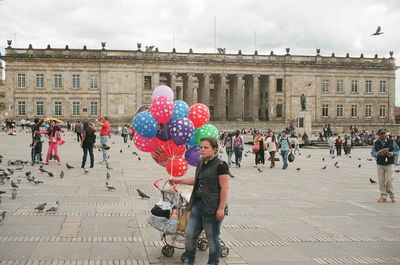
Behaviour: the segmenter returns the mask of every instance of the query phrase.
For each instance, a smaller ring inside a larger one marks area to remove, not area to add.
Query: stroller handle
[[[157,180],[153,182],[153,186],[158,189],[160,189],[158,186],[158,182],[162,181],[163,179],[162,178],[158,178]]]

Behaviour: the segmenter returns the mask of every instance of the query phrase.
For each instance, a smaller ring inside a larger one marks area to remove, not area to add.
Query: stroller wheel
[[[220,257],[221,257],[223,258],[228,256],[229,254],[229,248],[225,247],[221,247],[220,253]]]
[[[197,248],[202,251],[206,251],[208,248],[208,242],[205,240],[201,239],[199,240],[198,240],[197,244]]]
[[[167,257],[172,257],[174,254],[174,247],[167,245],[165,245],[162,249],[162,254]]]

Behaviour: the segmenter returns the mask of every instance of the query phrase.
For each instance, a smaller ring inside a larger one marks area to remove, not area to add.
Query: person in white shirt
[[[271,163],[270,168],[276,167],[275,166],[275,156],[277,149],[277,143],[276,138],[273,132],[272,131],[268,131],[267,133],[269,136],[266,141],[267,147],[267,151],[268,151],[270,155]]]
[[[331,135],[329,139],[328,140],[329,151],[330,155],[334,155],[335,153],[335,148],[336,140],[335,135]]]

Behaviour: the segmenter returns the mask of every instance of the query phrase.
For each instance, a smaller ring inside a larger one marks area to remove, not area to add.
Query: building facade
[[[45,49],[35,49],[30,45],[27,49],[11,48],[11,42],[4,55],[0,57],[5,63],[5,78],[3,86],[3,118],[17,119],[52,116],[67,120],[78,120],[95,118],[101,115],[108,115],[112,121],[130,121],[137,108],[146,103],[150,103],[153,89],[159,85],[168,85],[174,90],[176,99],[183,99],[190,105],[200,101],[210,107],[213,122],[219,124],[241,124],[250,126],[260,124],[281,124],[298,123],[302,109],[300,98],[304,95],[306,113],[311,117],[312,125],[316,127],[326,123],[347,126],[352,124],[379,125],[393,125],[395,121],[394,109],[395,105],[395,75],[396,67],[392,51],[389,58],[377,58],[352,57],[321,56],[318,48],[316,56],[299,56],[290,54],[290,49],[286,49],[286,55],[258,55],[256,51],[254,55],[232,54],[193,53],[191,49],[188,53],[168,52],[133,50],[107,50],[104,43],[102,49],[71,49],[67,46],[63,49],[54,49],[49,46]]]

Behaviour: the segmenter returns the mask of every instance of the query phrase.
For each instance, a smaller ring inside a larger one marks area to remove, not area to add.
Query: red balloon
[[[153,116],[159,123],[164,124],[168,123],[172,117],[173,116],[174,106],[173,102],[169,97],[165,96],[156,96],[152,101],[151,105],[150,110]]]
[[[161,147],[157,147],[157,149],[155,151],[151,152],[151,155],[154,161],[161,166],[164,167],[166,166],[168,160],[168,156],[167,158],[164,151]]]
[[[190,111],[189,116],[188,118],[192,121],[195,128],[198,128],[202,126],[208,122],[210,117],[210,113],[209,109],[206,105],[199,103],[197,103],[190,107]]]
[[[189,166],[188,167],[188,162],[183,158],[177,158],[173,159],[169,159],[166,164],[166,169],[168,173],[169,174],[174,177],[180,177],[186,174],[187,171]]]
[[[133,138],[135,146],[140,150],[144,152],[151,152],[155,151],[158,145],[157,139],[155,137],[151,138],[147,138],[143,137],[138,134],[135,134],[134,139]]]
[[[163,151],[163,155],[167,158],[172,159],[181,157],[185,154],[186,150],[186,149],[185,145],[177,145],[171,140],[165,142],[160,140],[158,140],[158,144],[159,146]]]

